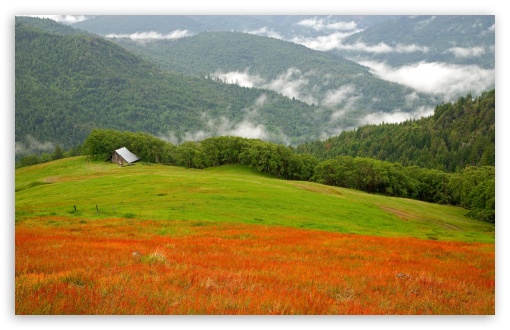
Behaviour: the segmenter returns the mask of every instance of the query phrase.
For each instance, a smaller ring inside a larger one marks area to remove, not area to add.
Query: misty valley
[[[495,47],[495,17],[491,15],[286,15],[99,15],[16,16],[15,17],[15,314],[153,314],[291,314],[408,315],[412,314],[495,315],[496,134]]]

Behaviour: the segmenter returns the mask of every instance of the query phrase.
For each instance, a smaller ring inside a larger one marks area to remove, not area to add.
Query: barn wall
[[[124,164],[125,162],[125,161],[116,151],[112,156],[112,162],[115,163],[120,164]]]

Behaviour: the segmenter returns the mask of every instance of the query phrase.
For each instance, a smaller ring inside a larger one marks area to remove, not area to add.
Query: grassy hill
[[[159,234],[172,234],[170,228],[173,221],[186,221],[198,226],[207,226],[214,223],[235,223],[254,224],[258,226],[281,226],[323,230],[342,233],[396,237],[412,237],[436,240],[475,242],[494,242],[494,226],[467,218],[463,215],[466,211],[459,208],[426,203],[412,200],[372,195],[353,190],[327,186],[308,182],[281,180],[254,172],[243,166],[227,166],[196,170],[170,166],[138,164],[134,166],[122,168],[110,163],[87,161],[85,157],[76,157],[23,168],[16,170],[16,222],[20,223],[34,217],[44,217],[47,226],[66,226],[69,221],[85,220],[92,221],[109,218],[133,219],[132,221],[152,220],[160,221]]]

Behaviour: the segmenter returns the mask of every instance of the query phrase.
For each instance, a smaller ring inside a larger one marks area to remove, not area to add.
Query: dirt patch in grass
[[[324,194],[336,195],[340,196],[344,195],[341,192],[334,188],[333,187],[316,185],[308,185],[296,183],[292,183],[292,185],[305,190],[319,193]]]
[[[408,221],[412,220],[419,221],[425,221],[427,222],[436,224],[448,230],[457,231],[463,231],[463,229],[453,225],[446,223],[432,220],[417,216],[407,212],[393,208],[385,206],[379,206],[382,210],[390,213],[396,216],[400,219],[404,221]]]

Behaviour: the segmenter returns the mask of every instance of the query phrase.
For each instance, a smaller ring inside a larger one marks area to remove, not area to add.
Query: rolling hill
[[[397,198],[379,196],[312,183],[282,180],[255,172],[243,166],[222,166],[200,171],[170,166],[139,164],[127,167],[75,157],[22,168],[16,170],[15,239],[15,314],[89,315],[120,314],[125,315],[228,314],[365,315],[458,314],[495,315],[495,225],[466,218],[462,209]]]
[[[82,156],[16,169],[16,220],[18,224],[31,217],[46,216],[84,217],[91,220],[119,217],[164,221],[198,221],[206,223],[240,223],[269,226],[286,226],[355,234],[398,237],[412,237],[439,240],[494,242],[494,225],[466,218],[462,208],[427,203],[414,200],[373,195],[349,189],[327,186],[310,182],[281,180],[270,176],[255,172],[244,166],[233,165],[197,170],[161,165],[137,165],[124,168],[111,163],[89,161]]]

